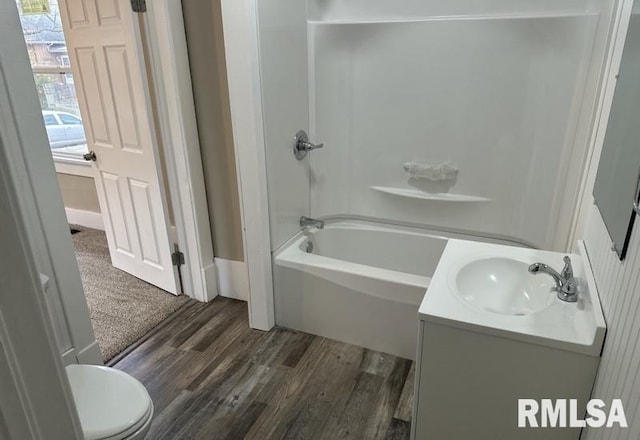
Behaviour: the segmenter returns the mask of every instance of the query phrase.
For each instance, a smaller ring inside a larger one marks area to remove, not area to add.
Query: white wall
[[[433,11],[415,11],[419,15],[407,17],[396,3],[374,21],[370,21],[371,8],[352,12],[348,19],[309,22],[313,137],[326,146],[311,157],[311,215],[317,217],[340,214],[364,216],[469,232],[478,235],[504,237],[551,249],[560,214],[557,199],[571,177],[565,171],[581,152],[572,155],[576,116],[580,109],[598,17],[583,4],[581,8],[561,2],[539,9],[539,2],[495,5],[492,1],[470,4],[460,10],[458,2],[421,2],[428,6],[440,5],[440,10],[424,19],[421,15]],[[457,178],[437,183],[409,178],[402,165],[409,160],[435,165],[451,160],[460,170]],[[371,189],[378,186],[460,196],[456,201],[401,197]],[[476,197],[470,202],[459,201],[464,196]],[[465,17],[446,17],[459,12]]]
[[[583,180],[583,193],[578,212],[578,237],[584,240],[597,283],[601,302],[608,328],[598,375],[592,396],[608,402],[615,398],[622,398],[630,428],[626,429],[616,427],[608,429],[585,429],[582,440],[613,440],[636,439],[640,437],[640,321],[638,317],[640,313],[640,228],[637,221],[632,234],[626,259],[622,263],[611,248],[612,242],[601,216],[593,201],[592,194],[615,86],[614,77],[618,70],[633,0],[621,0],[611,5],[612,13],[617,17],[610,29],[611,37],[606,66],[603,70],[603,85],[600,97],[600,104],[595,119],[592,137],[593,153]]]
[[[603,309],[607,323],[607,334],[597,380],[592,397],[601,399],[610,403],[613,398],[622,398],[630,428],[625,430],[617,428],[607,429],[590,429],[583,435],[583,439],[590,440],[614,439],[619,440],[640,438],[640,321],[640,245],[640,228],[637,223],[632,235],[628,254],[622,263],[611,249],[611,240],[597,208],[592,206],[588,218],[584,239],[594,272]]]
[[[257,2],[259,46],[272,249],[276,249],[299,230],[299,216],[359,215],[510,238],[546,248],[565,248],[585,152],[595,95],[602,47],[593,44],[602,7],[611,1],[570,0],[533,2],[500,0],[448,2],[405,0],[401,2],[314,0],[308,2],[266,0]],[[450,192],[492,199],[481,203],[429,201],[395,197],[373,191],[369,186],[385,186],[413,189],[418,183],[409,181],[401,165],[410,159],[434,163],[452,160],[461,167],[460,177],[452,188],[426,188],[430,192]],[[301,128],[308,130],[313,142],[324,142],[326,147],[299,163],[292,156],[291,138]],[[473,20],[452,17],[475,15]]]
[[[309,214],[309,156],[302,161],[297,161],[294,157],[292,148],[294,135],[301,129],[309,131],[306,8],[306,2],[298,0],[261,0],[256,2],[258,9],[258,27],[260,47],[260,61],[263,108],[265,146],[267,170],[272,249],[276,249],[299,230],[299,217]]]

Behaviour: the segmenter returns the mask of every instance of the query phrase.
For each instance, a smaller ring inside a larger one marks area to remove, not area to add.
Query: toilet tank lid
[[[146,389],[138,380],[123,372],[112,368],[90,365],[68,365],[66,370],[77,409],[85,440],[95,440],[115,437],[133,432],[143,425],[149,416],[152,409],[152,401]]]

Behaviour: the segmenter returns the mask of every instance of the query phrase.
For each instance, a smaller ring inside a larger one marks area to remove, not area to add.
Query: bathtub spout
[[[315,219],[304,216],[303,215],[300,219],[299,223],[301,227],[305,228],[312,227],[319,229],[323,229],[324,227],[324,221],[322,220]]]

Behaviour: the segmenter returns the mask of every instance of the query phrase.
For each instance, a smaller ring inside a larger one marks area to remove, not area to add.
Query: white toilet
[[[149,429],[153,415],[153,403],[145,387],[137,380],[128,374],[112,368],[92,365],[68,365],[66,369],[79,416],[85,440],[140,440],[144,438]]]

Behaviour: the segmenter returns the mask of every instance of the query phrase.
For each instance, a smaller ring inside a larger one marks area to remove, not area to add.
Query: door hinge
[[[184,287],[183,282],[182,271],[181,266],[185,265],[185,258],[183,253],[179,249],[178,244],[174,243],[174,252],[171,254],[172,264],[177,267],[177,273],[179,285],[179,291],[181,294],[184,293]]]
[[[179,267],[185,264],[185,258],[183,253],[181,252],[176,248],[175,252],[171,255],[173,265]]]
[[[147,11],[146,5],[146,1],[144,0],[131,0],[131,6],[133,11],[137,13],[142,13]]]

